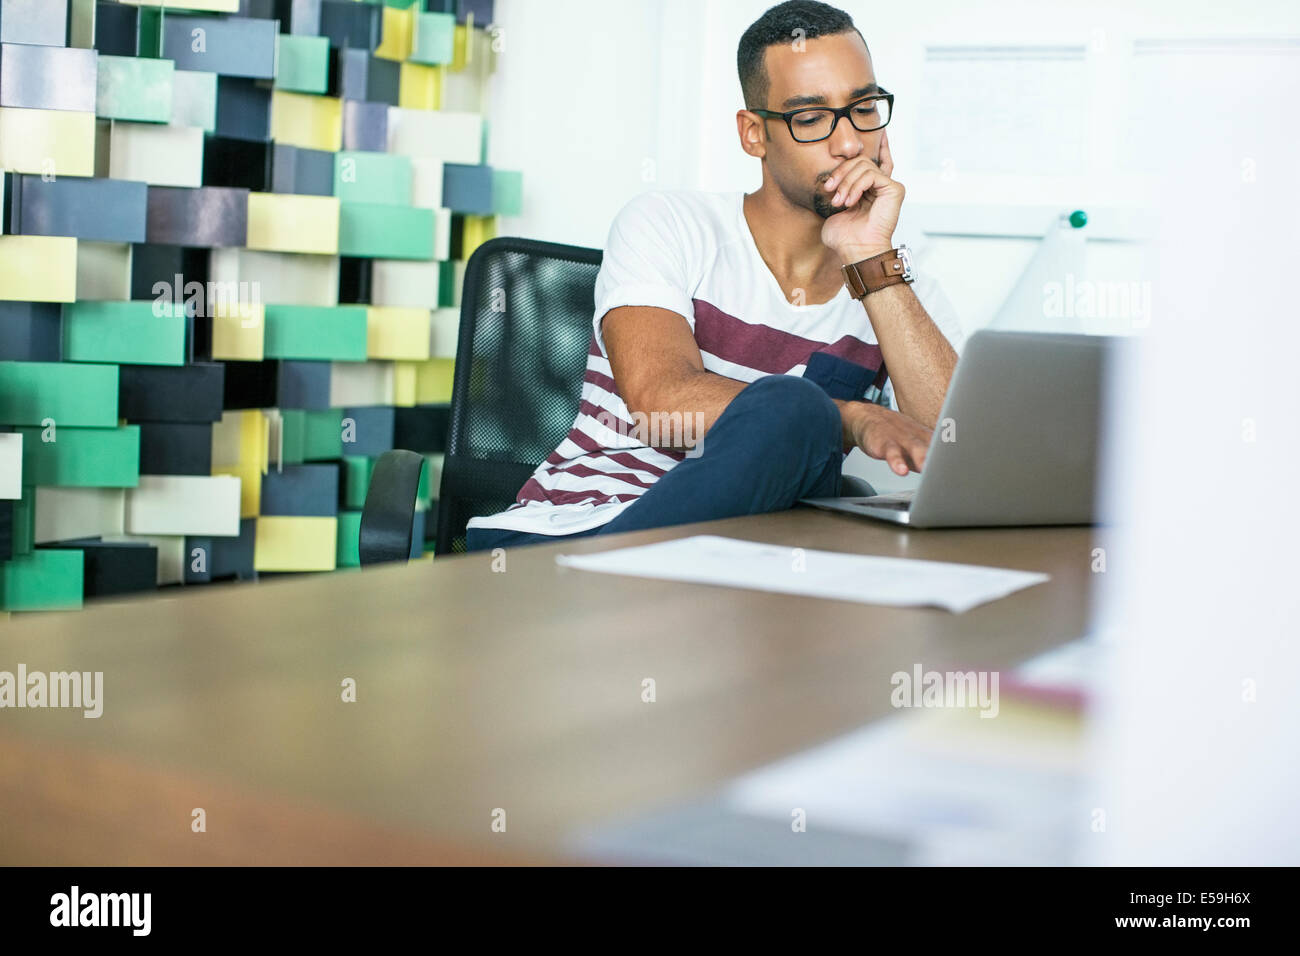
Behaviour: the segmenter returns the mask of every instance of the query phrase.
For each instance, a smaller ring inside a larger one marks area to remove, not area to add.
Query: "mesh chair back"
[[[569,431],[578,407],[592,330],[595,282],[602,258],[601,250],[513,238],[496,238],[481,244],[469,260],[465,277],[451,407],[451,421],[439,495],[436,554],[464,552],[466,524],[470,517],[495,513],[509,506],[533,470],[550,454]]]

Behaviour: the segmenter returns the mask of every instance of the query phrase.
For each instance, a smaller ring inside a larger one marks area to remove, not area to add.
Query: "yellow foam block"
[[[337,98],[275,90],[272,94],[272,139],[287,145],[337,152],[342,148],[342,101]]]
[[[399,106],[408,109],[436,110],[441,108],[442,74],[443,67],[439,65],[426,65],[408,62],[403,62],[400,69]]]
[[[95,175],[95,146],[96,138],[95,115],[91,113],[55,110],[0,107],[0,169],[13,172],[59,176],[77,176],[90,177]]]
[[[73,302],[76,298],[77,268],[77,241],[74,237],[19,236],[0,236],[0,300],[55,302]]]
[[[257,250],[335,255],[338,251],[340,202],[336,197],[251,192],[248,199],[247,249]]]
[[[472,36],[472,27],[468,25],[455,25],[453,37],[453,58],[449,68],[454,71],[461,71],[471,62],[473,53]]]
[[[416,10],[414,6],[404,10],[386,5],[383,9],[382,24],[382,41],[374,51],[374,56],[390,60],[401,61],[407,60],[412,51],[415,23]]]
[[[422,308],[390,307],[371,306],[367,310],[367,354],[369,358],[396,360],[424,360],[429,358],[430,330],[430,311]]]
[[[213,316],[212,343],[212,355],[213,359],[228,360],[262,361],[264,357],[264,305],[247,303],[228,303],[223,301],[219,303]]]
[[[417,404],[450,402],[451,398],[455,359],[434,359],[417,363]]]
[[[335,569],[337,550],[337,518],[321,516],[259,516],[256,521],[254,556],[254,569],[260,572],[330,571]]]
[[[468,261],[474,251],[484,242],[496,236],[497,228],[497,216],[480,216],[466,215],[464,219],[462,236],[463,260]]]
[[[393,405],[401,407],[413,407],[417,402],[418,367],[416,362],[402,361],[394,362],[394,390]]]
[[[262,475],[267,471],[269,459],[270,420],[261,410],[225,411],[221,420],[212,426],[212,475],[231,475],[241,478],[240,499],[240,518],[256,517],[260,508],[260,490]]]

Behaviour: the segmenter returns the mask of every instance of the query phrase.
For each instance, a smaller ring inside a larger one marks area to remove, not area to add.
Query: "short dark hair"
[[[764,54],[767,47],[792,42],[796,39],[811,39],[853,31],[858,32],[849,14],[831,5],[813,0],[788,0],[769,9],[746,29],[739,42],[737,62],[744,103],[747,109],[764,108],[766,104],[770,80],[764,65]]]

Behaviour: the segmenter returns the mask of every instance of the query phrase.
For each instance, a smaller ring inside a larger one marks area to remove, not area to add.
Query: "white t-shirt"
[[[826,304],[792,305],[759,254],[743,212],[743,193],[647,192],[631,200],[613,221],[596,284],[593,329],[579,407],[570,432],[520,489],[515,505],[494,515],[472,518],[467,526],[560,535],[584,531],[611,521],[687,455],[683,451],[646,445],[614,383],[601,328],[603,316],[618,306],[653,306],[683,316],[698,343],[705,370],[748,383],[768,374],[802,375],[812,352],[824,351],[877,372],[884,361],[865,308],[843,288]],[[911,287],[935,323],[958,352],[965,336],[948,300],[932,277],[920,275]],[[864,396],[897,408],[887,379],[882,393]]]

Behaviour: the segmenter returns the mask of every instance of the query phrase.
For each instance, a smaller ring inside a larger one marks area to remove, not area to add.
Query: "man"
[[[934,283],[903,281],[909,270],[892,241],[905,191],[894,179],[886,129],[894,99],[877,82],[867,45],[847,14],[824,3],[794,0],[774,6],[746,30],[739,43],[738,64],[745,107],[736,114],[740,144],[762,167],[762,185],[754,194],[646,193],[632,200],[613,222],[597,282],[593,333],[579,410],[569,434],[519,491],[516,503],[502,513],[469,521],[469,551],[603,533],[613,533],[791,508],[801,497],[837,495],[844,455],[856,446],[902,475],[921,470],[961,344],[961,329]]]

